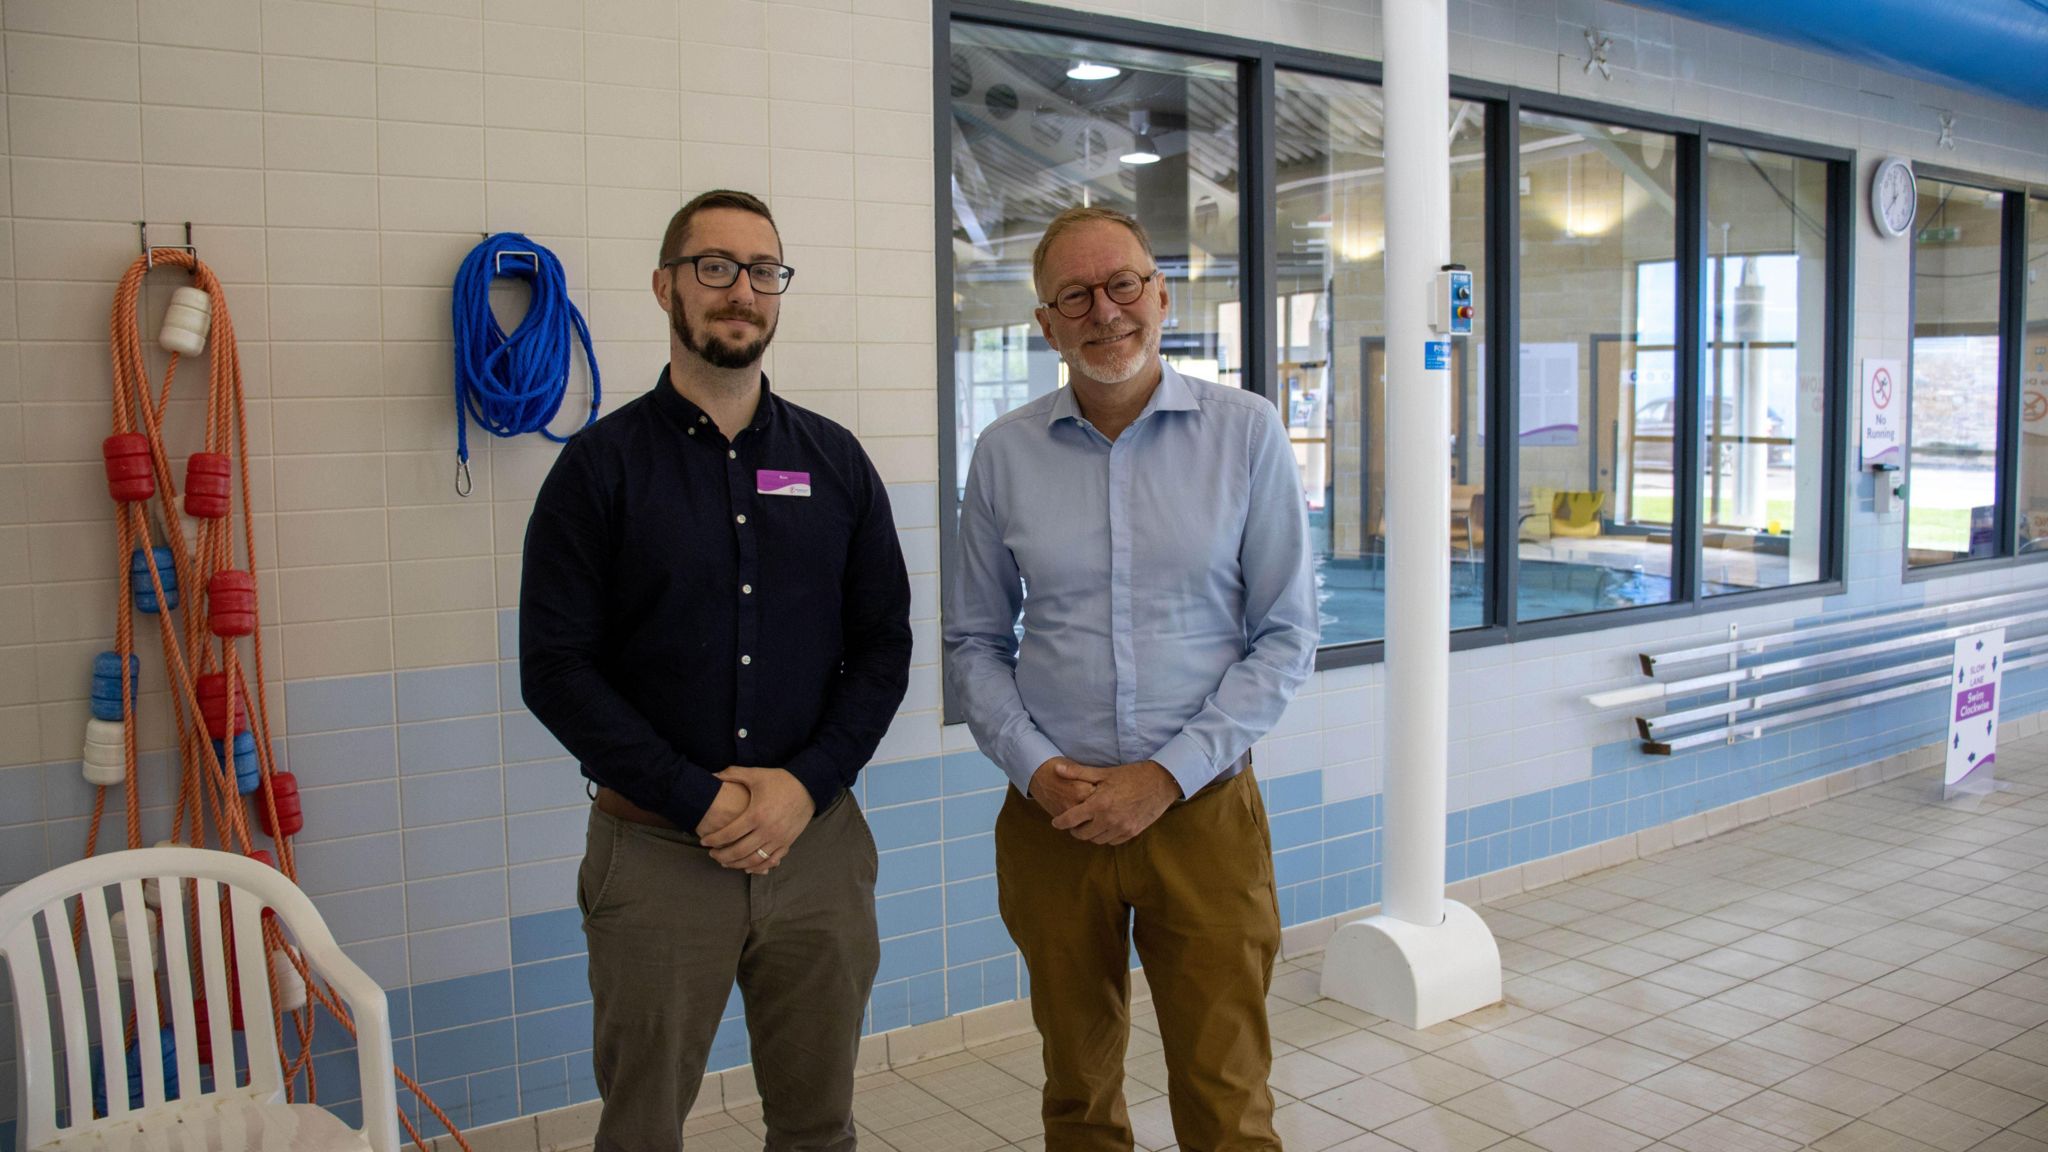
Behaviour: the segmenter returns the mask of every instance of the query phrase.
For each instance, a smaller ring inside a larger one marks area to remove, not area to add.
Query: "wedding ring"
[[[772,858],[766,850],[761,848],[757,848],[756,853],[764,860],[768,860]]]

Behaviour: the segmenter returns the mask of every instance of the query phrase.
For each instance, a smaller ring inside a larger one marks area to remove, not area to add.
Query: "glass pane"
[[[1907,529],[1908,564],[1919,566],[1999,555],[1996,524],[1998,409],[2001,345],[1999,331],[2003,193],[1923,177],[1918,182],[1918,211],[1914,222],[1913,329]]]
[[[1081,204],[1112,207],[1135,215],[1149,231],[1171,297],[1161,342],[1164,359],[1192,376],[1237,386],[1242,368],[1238,322],[1238,89],[1235,65],[1228,62],[954,21],[952,28],[949,117],[953,143],[952,241],[955,273],[956,491],[963,488],[977,435],[996,417],[1064,385],[1065,367],[1030,320],[1037,299],[1030,277],[1031,256],[1046,224],[1063,209]],[[1008,379],[985,393],[980,382],[990,369]],[[975,343],[985,331],[999,333],[991,346]]]
[[[1324,645],[1351,643],[1384,637],[1384,236],[1382,94],[1376,86],[1282,71],[1276,73],[1276,238],[1279,300],[1285,303],[1276,375],[1310,513]],[[1471,339],[1453,344],[1451,512],[1447,526],[1452,553],[1451,626],[1464,629],[1485,623],[1483,343],[1487,316],[1480,308]],[[1484,107],[1453,100],[1451,111],[1452,258],[1474,270],[1476,298],[1485,300]]]
[[[1701,459],[1701,592],[1706,595],[1811,582],[1821,577],[1825,448],[1828,168],[1825,162],[1712,143],[1707,158],[1707,279],[1709,355],[1705,358],[1699,409],[1705,434]]]
[[[2022,430],[2020,455],[2021,487],[2019,526],[2022,553],[2048,550],[2048,199],[2035,198],[2028,202],[2028,245],[2026,271],[2022,279],[2027,298],[2022,350]]]
[[[1664,134],[1525,111],[1521,126],[1521,226],[1518,469],[1518,615],[1524,621],[1662,602],[1672,599],[1672,450],[1676,429],[1676,141]]]

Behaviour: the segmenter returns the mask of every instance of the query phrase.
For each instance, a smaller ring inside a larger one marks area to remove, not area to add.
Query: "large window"
[[[1378,86],[1282,70],[1276,74],[1275,207],[1276,325],[1274,381],[1302,476],[1314,548],[1324,645],[1380,639],[1385,621],[1385,400],[1383,104]],[[1451,514],[1446,526],[1452,553],[1451,624],[1460,629],[1485,623],[1485,457],[1483,385],[1485,314],[1480,312],[1471,338],[1453,346]],[[1485,108],[1475,103],[1453,100],[1448,127],[1452,152],[1452,259],[1472,268],[1482,297],[1485,286]]]
[[[1998,511],[2002,364],[2001,315],[2006,193],[1922,176],[1913,238],[1913,316],[1907,540],[1908,563],[1920,567],[1995,556],[2001,553]]]
[[[1674,597],[1673,492],[1676,397],[1677,366],[1678,140],[1665,133],[1525,111],[1520,132],[1521,209],[1517,459],[1518,618],[1531,620],[1671,601]],[[1662,437],[1664,469],[1623,449],[1624,432],[1644,433]]]
[[[2048,552],[2048,198],[2036,198],[2027,201],[2025,272],[2019,279],[2025,290],[2025,317],[2021,353],[2021,438],[2019,462],[2021,485],[2018,525],[2022,553]]]
[[[1042,338],[1031,315],[1038,299],[1030,277],[1032,252],[1049,220],[1068,207],[1093,204],[1129,211],[1145,223],[1169,286],[1171,313],[1165,320],[1161,352],[1177,368],[1199,378],[1239,385],[1243,367],[1240,326],[1238,81],[1235,63],[956,21],[952,36],[950,102],[954,332],[954,492],[963,489],[976,438],[993,419],[1065,384],[1065,366]]]
[[[1707,282],[1707,350],[1701,368],[1698,411],[1705,436],[1700,462],[1700,592],[1711,595],[1816,581],[1821,575],[1827,487],[1836,481],[1827,472],[1828,165],[1820,161],[1716,143],[1710,144],[1706,158]]]
[[[1450,258],[1475,274],[1475,332],[1449,346],[1447,468],[1450,620],[1462,643],[1486,643],[1824,590],[1840,579],[1847,291],[1853,153],[1542,95],[1454,85],[1448,110]],[[1376,659],[1386,623],[1385,244],[1384,104],[1375,64],[1189,29],[982,0],[956,14],[941,4],[950,53],[938,98],[941,293],[942,553],[949,564],[955,509],[979,434],[994,420],[1065,385],[1067,371],[1036,325],[1029,259],[1049,220],[1071,205],[1108,205],[1136,214],[1151,231],[1172,299],[1161,351],[1182,372],[1265,395],[1288,428],[1312,538],[1325,666]],[[2014,398],[2020,311],[1997,273],[1999,194],[1969,188],[1918,241],[1916,366],[1951,381],[1937,416],[1923,411],[1938,390],[1915,394],[1915,557],[1971,555],[1975,509],[2016,492],[2027,516],[2001,511],[1997,526],[2048,543],[2048,290],[2025,313],[2038,411],[2016,463],[1999,472],[1998,383]],[[2036,264],[2048,241],[2048,208],[2034,204]]]

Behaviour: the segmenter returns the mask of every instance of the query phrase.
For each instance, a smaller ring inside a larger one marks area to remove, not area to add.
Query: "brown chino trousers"
[[[1129,951],[1134,942],[1152,992],[1168,1066],[1169,1102],[1176,1137],[1183,1152],[1279,1152],[1270,1088],[1271,1043],[1265,1001],[1281,936],[1267,818],[1249,767],[1167,810],[1148,830],[1123,846],[1093,846],[1055,828],[1042,806],[1011,789],[995,830],[1000,911],[1029,968],[1033,1018],[1042,1036],[1046,1077],[1043,1111],[1047,1152],[1129,1152],[1135,1142],[1123,1098],[1124,1058],[1129,1030]]]
[[[874,904],[877,849],[851,794],[844,793],[810,822],[776,870],[759,877],[721,867],[693,834],[623,820],[593,808],[578,884],[594,998],[594,1075],[603,1101],[596,1152],[675,1152],[683,1147],[682,1127],[698,1093],[711,1046],[736,978],[742,995],[769,1152],[851,1152],[855,1147],[851,1097],[862,1018],[880,958]]]

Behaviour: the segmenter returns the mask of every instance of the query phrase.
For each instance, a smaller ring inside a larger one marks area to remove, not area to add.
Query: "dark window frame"
[[[1944,166],[1913,162],[1913,175],[1965,187],[2002,193],[1998,315],[1999,355],[1997,398],[1998,426],[1993,442],[1997,473],[1994,497],[1996,555],[1919,565],[1910,563],[1910,504],[1912,491],[1913,447],[1912,404],[1907,405],[1906,453],[1903,468],[1907,502],[1901,513],[1903,521],[1899,565],[1902,583],[1918,583],[2039,563],[2048,559],[2048,551],[2019,552],[2020,446],[2020,411],[2026,304],[2027,221],[2029,201],[2043,196],[2043,191],[2027,183]],[[1910,244],[1906,376],[1909,382],[1914,379],[1918,319],[1917,298],[1918,254],[1916,230],[1899,239]]]
[[[1515,619],[1518,562],[1516,501],[1487,501],[1484,624],[1450,633],[1454,651],[1838,595],[1845,589],[1846,467],[1852,416],[1849,346],[1854,270],[1856,151],[1453,75],[1449,96],[1485,104],[1489,344],[1501,349],[1519,348],[1519,138],[1523,109],[1673,134],[1680,162],[1678,379],[1673,384],[1680,417],[1674,430],[1673,601],[1527,621]],[[1707,304],[1699,275],[1706,248],[1704,159],[1710,142],[1751,148],[1828,163],[1828,274],[1824,356],[1826,448],[1820,578],[1815,581],[1706,596],[1700,594],[1699,478],[1693,471],[1704,443],[1698,396]],[[1385,79],[1381,62],[1190,29],[1008,0],[936,0],[932,27],[934,60],[949,60],[954,20],[1210,57],[1235,63],[1239,76],[1242,309],[1245,389],[1272,399],[1275,390],[1271,299],[1278,272],[1272,230],[1275,73],[1281,69],[1376,85]],[[951,292],[951,155],[949,69],[940,67],[933,78],[935,292],[940,428],[949,428],[958,402]],[[1497,430],[1519,428],[1518,356],[1489,356],[1483,386],[1492,433],[1483,467],[1489,491],[1518,493],[1517,454]],[[957,563],[957,453],[953,436],[939,436],[939,516],[942,592]],[[1384,639],[1318,648],[1318,671],[1381,662]],[[960,720],[948,700],[946,722]]]
[[[2019,390],[2019,403],[2024,404],[2025,363],[2030,351],[2024,343],[2028,322],[2027,311],[2028,299],[2033,293],[2028,290],[2028,276],[2032,270],[2032,247],[2036,242],[2048,244],[2048,236],[2036,237],[2031,234],[2033,210],[2037,203],[2048,215],[2048,186],[2032,185],[2020,196],[2021,210],[2015,251],[2018,265],[2015,276],[2020,296],[2014,314],[2021,346],[2017,351],[2016,386]],[[2023,550],[2027,540],[2023,538],[2024,528],[2019,501],[2025,495],[2023,482],[2017,474],[2021,460],[2017,455],[2013,462],[2015,481],[2011,497],[2015,522],[2015,558],[2023,563],[2048,558],[2048,546],[2029,552]],[[2038,286],[2044,299],[2048,299],[2048,280]]]

